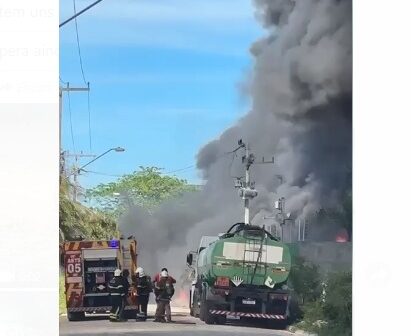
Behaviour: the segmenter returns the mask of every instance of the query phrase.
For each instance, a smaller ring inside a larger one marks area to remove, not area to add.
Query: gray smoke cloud
[[[165,203],[155,214],[148,214],[141,208],[135,207],[120,221],[123,231],[140,237],[141,260],[152,273],[164,265],[178,273],[184,265],[186,252],[196,247],[202,235],[215,235],[226,230],[233,223],[243,221],[242,203],[235,190],[232,176],[244,175],[240,150],[236,156],[225,153],[235,148],[238,138],[250,144],[251,150],[258,158],[275,156],[275,165],[252,165],[252,177],[260,194],[251,203],[252,224],[271,224],[263,217],[273,213],[273,202],[279,197],[286,197],[287,210],[299,219],[323,207],[331,207],[339,205],[345,192],[351,189],[352,137],[352,1],[334,0],[255,0],[256,16],[267,30],[269,35],[252,44],[250,49],[255,61],[248,82],[243,85],[245,93],[251,97],[252,109],[232,127],[200,150],[197,159],[197,167],[201,172],[206,184],[201,192],[183,197],[182,201]],[[283,177],[282,181],[278,179],[278,175]]]

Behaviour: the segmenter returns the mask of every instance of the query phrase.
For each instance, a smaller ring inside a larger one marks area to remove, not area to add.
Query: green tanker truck
[[[225,234],[221,234],[217,237],[203,237],[198,250],[187,255],[187,263],[195,268],[194,279],[190,292],[190,311],[191,315],[199,318],[209,324],[223,324],[228,319],[263,319],[277,327],[286,327],[289,314],[289,306],[290,296],[287,281],[291,266],[291,256],[287,245],[281,242],[262,227],[241,223],[236,223]]]

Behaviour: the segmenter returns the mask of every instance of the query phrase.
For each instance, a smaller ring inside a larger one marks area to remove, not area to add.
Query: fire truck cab
[[[93,241],[65,241],[63,244],[64,267],[65,273],[65,288],[67,315],[69,321],[81,320],[85,318],[85,313],[108,313],[111,308],[108,288],[108,284],[114,275],[115,269],[128,270],[129,272],[128,280],[131,285],[131,280],[130,275],[134,273],[137,267],[137,243],[133,236],[128,239],[120,239]],[[135,292],[130,288],[125,309],[125,317],[131,318],[136,316],[137,309]]]

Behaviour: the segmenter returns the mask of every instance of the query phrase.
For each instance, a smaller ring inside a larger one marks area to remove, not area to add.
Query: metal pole
[[[305,241],[305,232],[306,224],[306,220],[304,217],[303,230],[303,241]]]
[[[97,4],[103,0],[97,0],[97,1],[93,3],[71,17],[60,24],[59,23],[59,28],[60,28],[64,25],[72,20],[83,13]]]
[[[62,153],[61,138],[62,120],[62,109],[63,103],[62,105],[63,96],[61,87],[59,87],[59,150],[60,156]]]
[[[78,167],[78,171],[79,171],[90,164],[98,159],[109,152],[116,149],[112,148],[108,150],[95,158],[86,164],[79,168]]]
[[[298,241],[301,241],[301,221],[299,218],[298,225]]]
[[[249,159],[249,147],[247,143],[246,148],[246,171],[245,178],[246,188],[248,188],[250,184],[250,175],[249,170],[250,166]],[[249,200],[246,196],[244,200],[245,214],[244,216],[245,224],[249,224]]]

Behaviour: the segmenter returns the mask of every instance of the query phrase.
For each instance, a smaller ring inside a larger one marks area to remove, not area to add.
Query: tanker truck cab
[[[189,296],[190,301],[189,305],[190,309],[190,315],[198,317],[199,305],[200,303],[197,297],[199,291],[196,287],[202,283],[197,281],[198,277],[197,266],[199,256],[203,257],[205,255],[200,253],[207,248],[207,247],[220,238],[217,236],[203,236],[200,241],[200,243],[196,251],[188,253],[186,261],[188,266],[194,269],[194,277],[191,286]]]
[[[198,316],[208,324],[219,323],[224,323],[226,319],[235,319],[256,318],[274,322],[276,327],[285,327],[288,319],[289,291],[286,285],[291,266],[291,259],[288,247],[261,227],[236,223],[227,232],[210,243],[205,247],[200,245],[196,263],[196,279],[193,283],[192,290],[191,308],[194,316]]]

